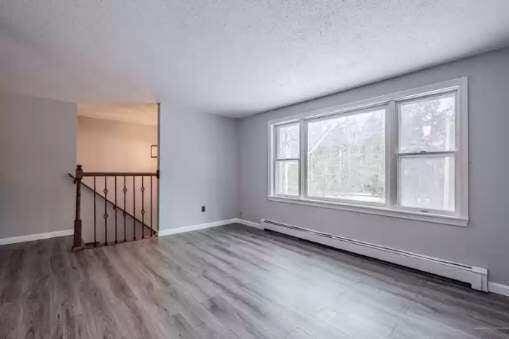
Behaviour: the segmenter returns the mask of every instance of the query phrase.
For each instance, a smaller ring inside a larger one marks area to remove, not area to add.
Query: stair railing
[[[154,194],[157,190],[159,172],[85,172],[81,165],[77,165],[74,175],[69,174],[74,180],[76,187],[75,214],[74,227],[73,252],[88,247],[95,247],[103,245],[109,245],[156,236],[159,230],[158,221],[154,223],[154,202],[157,210],[157,201],[154,201]],[[81,218],[82,206],[82,187],[93,192],[93,242],[85,244],[82,236],[83,226]],[[104,200],[103,208],[104,228],[104,242],[97,239],[97,216],[98,212],[97,199]],[[114,237],[108,242],[108,223],[109,219],[108,206],[112,207],[114,216],[113,222],[114,230]],[[108,179],[113,179],[113,185],[114,199],[108,198]],[[131,206],[127,206],[128,183],[132,185],[132,196]],[[97,190],[97,178],[103,178],[103,194]],[[82,180],[87,177],[92,178],[92,186]],[[137,223],[141,226],[140,236],[137,238]],[[118,224],[118,215],[119,211],[122,217],[122,225]],[[136,206],[137,200],[140,206],[139,215],[137,215]],[[145,205],[147,200],[150,208],[148,215]],[[147,188],[149,190],[150,198],[145,200]],[[121,198],[121,204],[118,203],[119,187]],[[118,238],[119,228],[124,237]],[[131,236],[127,237],[128,231],[132,232]],[[132,213],[127,209],[132,208]],[[132,221],[128,224],[128,218]]]

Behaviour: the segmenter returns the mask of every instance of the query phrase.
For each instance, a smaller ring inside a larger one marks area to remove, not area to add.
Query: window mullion
[[[277,158],[273,160],[277,161],[275,162],[280,161],[298,161],[301,159],[299,158]]]
[[[275,173],[277,145],[276,139],[277,139],[277,126],[271,126],[269,130],[270,135],[269,140],[269,167],[270,165],[269,172],[269,192],[272,196],[275,192]]]
[[[307,195],[307,122],[304,120],[300,120],[300,143],[299,152],[300,156],[299,169],[300,177],[299,194],[301,198],[305,198]]]
[[[456,171],[455,191],[456,197],[456,213],[460,215],[468,216],[468,174],[469,170],[468,155],[468,100],[467,95],[468,91],[467,86],[466,79],[463,79],[462,88],[456,93],[456,116],[456,123],[455,127],[457,152],[455,161]]]
[[[455,150],[452,150],[448,151],[432,151],[426,152],[428,151],[418,152],[404,152],[398,153],[398,156],[403,157],[420,157],[431,156],[454,155],[458,152]]]
[[[390,101],[387,106],[386,115],[386,180],[385,184],[386,190],[386,205],[389,207],[397,206],[398,202],[398,141],[399,137],[398,122],[398,116],[395,101]]]

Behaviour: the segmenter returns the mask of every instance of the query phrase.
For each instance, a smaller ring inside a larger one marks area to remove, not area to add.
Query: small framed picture
[[[151,145],[151,158],[158,158],[158,145]]]

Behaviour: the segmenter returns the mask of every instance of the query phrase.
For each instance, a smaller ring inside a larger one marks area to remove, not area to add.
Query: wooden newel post
[[[74,232],[74,240],[72,250],[74,251],[79,250],[83,248],[82,231],[82,223],[80,218],[81,196],[81,182],[83,175],[83,170],[81,165],[77,165],[75,173],[75,179],[74,181],[76,185],[76,204],[75,209]]]

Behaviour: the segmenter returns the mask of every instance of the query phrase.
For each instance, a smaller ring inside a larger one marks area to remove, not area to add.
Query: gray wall
[[[265,217],[293,224],[311,227],[318,230],[370,242],[489,268],[489,280],[509,284],[509,213],[509,159],[506,148],[509,144],[509,48],[447,64],[322,98],[246,118],[241,121],[239,135],[240,139],[241,181],[240,188],[241,214],[243,218],[255,221]],[[469,103],[470,217],[470,225],[466,228],[336,210],[268,201],[266,197],[267,189],[267,120],[287,116],[330,105],[346,103],[454,78],[468,75],[469,83]]]
[[[238,122],[234,119],[207,114],[183,114],[172,111],[172,104],[161,103],[160,122],[160,229],[180,227],[238,217],[239,205],[238,199],[239,177],[239,172]],[[202,213],[200,209],[202,205],[206,205],[206,212]]]
[[[68,229],[73,228],[74,192],[72,183],[66,176],[67,171],[72,171],[75,165],[76,113],[76,105],[52,100],[0,93],[0,238]]]

